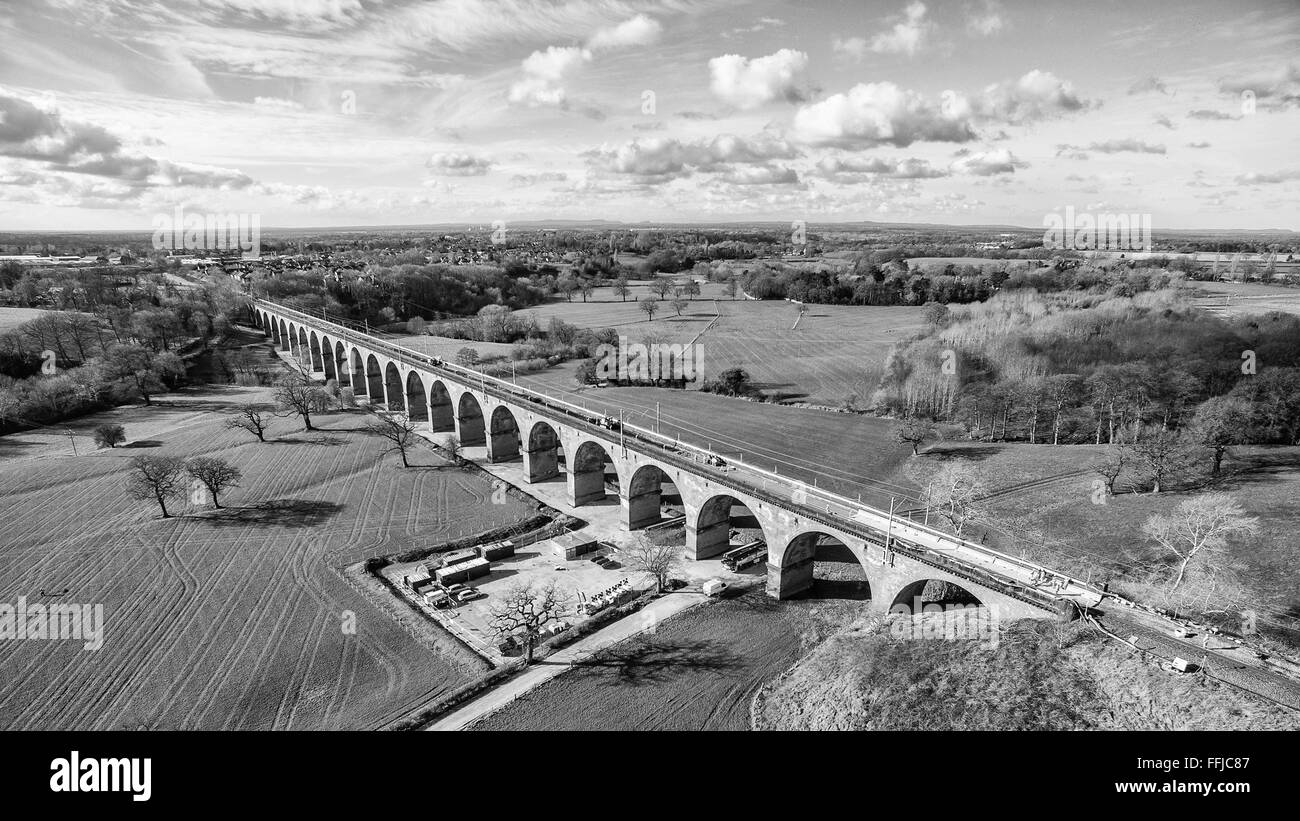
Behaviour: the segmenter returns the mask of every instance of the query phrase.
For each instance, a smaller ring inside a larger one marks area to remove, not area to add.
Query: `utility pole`
[[[65,429],[65,432],[69,438],[74,454],[74,456],[79,456],[77,450],[73,431],[70,429]]]

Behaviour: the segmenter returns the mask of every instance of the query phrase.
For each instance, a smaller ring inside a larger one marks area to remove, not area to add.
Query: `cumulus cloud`
[[[1195,142],[1191,142],[1187,144],[1187,147],[1195,149],[1202,149],[1211,147],[1211,143],[1204,141],[1197,141]]]
[[[985,0],[980,6],[972,10],[967,19],[967,31],[974,35],[987,36],[995,34],[1007,27],[1001,4],[996,0]]]
[[[1167,116],[1160,115],[1155,118],[1154,123],[1170,130],[1174,130],[1176,128]]]
[[[1080,97],[1069,82],[1059,79],[1053,73],[1034,69],[1014,81],[988,85],[973,104],[975,114],[982,118],[1010,124],[1017,124],[1040,120],[1082,110],[1090,106],[1089,102]]]
[[[1252,172],[1236,177],[1234,182],[1243,185],[1278,184],[1296,180],[1300,180],[1300,169],[1264,173]]]
[[[1300,64],[1289,63],[1276,69],[1220,80],[1220,88],[1221,92],[1238,96],[1248,93],[1261,100],[1275,101],[1283,107],[1300,105]]]
[[[770,161],[792,159],[798,156],[796,149],[785,141],[766,137],[745,139],[729,135],[722,135],[708,140],[681,140],[665,137],[639,138],[617,146],[603,146],[585,155],[593,168],[604,173],[630,177],[643,184],[655,184],[688,177],[697,172],[732,172],[737,165],[768,165]]]
[[[948,176],[948,171],[933,166],[926,160],[915,158],[892,160],[880,158],[863,159],[849,158],[824,158],[817,163],[816,168],[819,174],[829,179],[858,178],[865,176],[880,176],[897,179],[922,179]]]
[[[1156,92],[1163,94],[1169,94],[1166,84],[1159,78],[1153,75],[1149,75],[1134,82],[1129,88],[1127,92],[1128,95],[1133,95]]]
[[[1067,144],[1060,144],[1056,145],[1058,157],[1063,156],[1069,159],[1087,159],[1089,155],[1085,152],[1092,151],[1105,154],[1130,153],[1165,154],[1167,148],[1162,144],[1151,144],[1130,138],[1091,143],[1086,146],[1082,146]]]
[[[905,147],[917,141],[963,142],[976,138],[969,120],[969,112],[953,111],[927,100],[916,92],[902,89],[890,82],[859,84],[846,93],[835,94],[821,101],[800,108],[793,121],[794,134],[808,143],[860,148],[886,144]]]
[[[950,166],[950,170],[954,173],[981,176],[988,176],[1012,173],[1019,167],[1024,167],[1025,163],[1019,160],[1007,149],[998,149],[993,151],[969,153],[955,160]]]
[[[587,48],[550,46],[544,51],[535,51],[522,61],[521,67],[523,76],[510,87],[507,97],[511,103],[524,103],[531,106],[564,104],[567,90],[561,84],[568,73],[592,59],[592,52]]]
[[[588,41],[587,45],[592,51],[648,45],[656,41],[663,30],[660,23],[644,14],[639,14],[615,26],[598,30]]]
[[[887,31],[877,35],[871,39],[870,50],[877,53],[913,55],[921,48],[931,26],[925,18],[927,9],[925,5],[917,0],[913,0],[904,10],[903,19]]]
[[[736,54],[729,54],[711,59],[708,64],[711,78],[710,88],[717,97],[742,109],[750,109],[775,100],[798,101],[803,99],[804,95],[799,86],[800,76],[808,64],[808,57],[804,52],[787,49],[782,49],[772,54],[751,60]]]
[[[102,177],[127,184],[128,189],[162,185],[228,189],[248,187],[254,181],[242,172],[210,166],[179,164],[146,156],[125,153],[121,139],[100,125],[64,119],[58,110],[41,108],[22,98],[0,94],[0,156],[40,163],[52,170]]]
[[[776,165],[761,165],[757,166],[742,166],[727,171],[721,175],[720,180],[735,185],[787,185],[799,183],[798,175],[793,169]]]
[[[1094,104],[1081,98],[1071,85],[1048,72],[1033,70],[1014,81],[992,84],[973,98],[954,91],[945,91],[937,102],[888,82],[859,84],[846,93],[840,93],[801,108],[793,120],[794,133],[805,142],[858,148],[887,144],[905,147],[916,141],[965,142],[976,138],[975,126],[990,123],[1016,125],[1057,117],[1088,108]]]
[[[857,62],[861,61],[870,50],[869,43],[862,37],[841,38],[835,35],[832,39],[832,49],[834,53]]]
[[[1220,120],[1236,120],[1240,117],[1215,110],[1203,109],[1189,111],[1186,116],[1190,119],[1215,121]]]
[[[535,174],[517,174],[512,176],[509,180],[510,187],[515,188],[529,187],[540,183],[555,182],[564,182],[568,180],[567,174],[560,172],[542,172]]]
[[[426,165],[436,174],[448,176],[480,176],[486,174],[493,164],[491,160],[473,155],[461,153],[438,153],[431,156]]]

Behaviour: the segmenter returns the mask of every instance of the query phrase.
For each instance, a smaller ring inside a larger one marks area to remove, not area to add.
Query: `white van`
[[[713,597],[720,595],[727,589],[727,585],[724,581],[717,579],[712,579],[703,583],[702,592],[707,596]]]

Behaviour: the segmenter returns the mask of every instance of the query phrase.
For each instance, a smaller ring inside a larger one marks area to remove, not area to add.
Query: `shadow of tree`
[[[223,526],[233,525],[243,527],[250,525],[289,527],[309,527],[319,524],[336,515],[344,509],[344,505],[334,502],[299,499],[278,499],[251,506],[222,508],[191,517],[202,519],[214,525]]]
[[[287,443],[288,444],[312,444],[330,446],[346,445],[346,439],[336,436],[332,436],[328,434],[312,435],[303,434],[299,436],[285,436],[267,440],[267,444]]]
[[[140,440],[136,441],[130,442],[117,446],[121,449],[150,448],[161,447],[164,443],[160,440]]]
[[[576,666],[589,671],[606,670],[613,672],[606,682],[609,686],[641,686],[662,682],[683,673],[704,671],[721,672],[738,669],[743,666],[743,659],[730,651],[703,640],[667,641],[649,637],[602,651]]]

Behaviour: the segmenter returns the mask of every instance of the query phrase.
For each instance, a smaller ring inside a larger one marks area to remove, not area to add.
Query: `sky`
[[[544,219],[595,219],[633,222],[862,221],[1042,226],[1047,213],[1150,213],[1154,229],[1300,228],[1300,2],[980,0],[870,0],[793,3],[698,0],[4,0],[0,20],[0,230],[151,230],[154,215],[183,211],[257,214],[264,228],[509,222]]]

